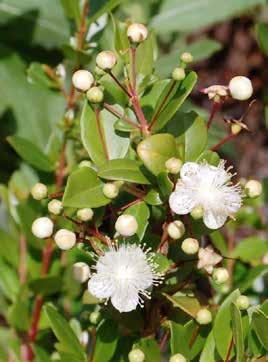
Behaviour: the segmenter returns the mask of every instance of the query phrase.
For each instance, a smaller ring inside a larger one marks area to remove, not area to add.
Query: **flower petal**
[[[196,205],[196,201],[191,197],[189,190],[184,187],[180,187],[182,188],[177,188],[175,192],[171,193],[169,200],[169,203],[171,210],[177,214],[182,215],[188,214]]]
[[[217,229],[223,226],[226,221],[227,217],[228,216],[224,213],[214,212],[216,211],[210,210],[205,210],[205,212],[203,218],[205,224],[208,228],[213,229]]]
[[[139,301],[139,297],[138,292],[134,289],[130,288],[122,289],[120,288],[115,292],[111,298],[111,302],[113,305],[120,313],[125,312],[129,312],[136,309],[138,305]]]
[[[96,274],[91,277],[91,278],[88,283],[88,289],[91,294],[100,299],[105,299],[110,297],[114,293],[115,287],[111,280],[109,278],[101,276],[100,274]]]
[[[182,180],[186,182],[190,182],[194,180],[193,179],[198,173],[200,166],[200,165],[194,162],[186,162],[182,167],[180,171],[180,176]]]

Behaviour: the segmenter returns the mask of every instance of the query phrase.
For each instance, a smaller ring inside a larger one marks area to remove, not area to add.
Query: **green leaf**
[[[115,159],[107,162],[101,166],[98,172],[98,176],[105,179],[112,180],[120,180],[124,181],[137,183],[142,184],[148,184],[150,183],[140,170],[140,163],[134,160],[126,159]]]
[[[155,175],[157,175],[161,172],[165,171],[166,167],[165,168],[165,163],[168,159],[172,157],[176,157],[177,154],[175,138],[169,134],[157,134],[144,139],[138,146],[137,151],[140,158],[143,162],[146,167]]]
[[[127,24],[119,21],[113,16],[111,15],[113,25],[114,35],[114,47],[120,57],[121,55],[124,59],[128,59],[129,55],[129,50],[128,52],[129,46],[129,42],[127,34]]]
[[[3,261],[0,258],[0,276],[1,274],[0,282],[0,286],[1,290],[5,296],[8,300],[15,301],[19,291],[19,280],[17,275],[15,271],[8,265]]]
[[[29,284],[30,289],[36,294],[41,294],[44,296],[46,296],[54,294],[58,292],[62,289],[62,280],[60,276],[47,276],[43,277],[31,280]]]
[[[74,19],[77,27],[79,26],[81,17],[80,10],[79,0],[60,0],[63,8],[67,17],[71,19]]]
[[[172,81],[166,86],[162,93],[160,97],[159,102],[156,107],[153,116],[154,117],[159,108],[159,106],[169,93],[171,94],[167,98],[166,104],[157,118],[157,120],[152,128],[154,130],[161,130],[175,114],[181,106],[185,100],[191,92],[197,80],[197,76],[195,72],[190,72],[182,82],[175,82],[175,86],[173,86],[174,82]],[[171,86],[173,89],[171,93],[170,92]]]
[[[146,40],[139,45],[136,52],[136,73],[139,75],[148,76],[146,75],[151,75],[153,71],[154,55],[154,49],[155,39],[154,34],[150,33]]]
[[[36,168],[42,171],[50,172],[54,170],[54,166],[47,157],[39,148],[29,141],[28,140],[18,136],[14,136],[6,138],[8,141],[15,150],[19,155],[20,157],[29,163]]]
[[[150,189],[146,196],[145,195],[144,200],[147,204],[155,206],[158,205],[162,204],[162,202],[161,198],[159,194],[156,190],[152,189]]]
[[[239,289],[241,292],[242,293],[246,291],[247,289],[251,288],[254,281],[259,277],[268,273],[268,266],[266,265],[256,265],[258,266],[249,269],[244,279],[243,280],[238,282],[236,286],[240,288]]]
[[[215,355],[215,342],[213,332],[211,331],[206,340],[204,347],[200,356],[200,358],[199,362],[213,362],[217,361],[215,359],[214,353]]]
[[[172,182],[168,176],[168,173],[166,172],[160,172],[162,173],[158,174],[157,179],[158,185],[161,192],[161,194],[163,197],[163,199],[165,199],[169,196],[172,191],[174,186]]]
[[[256,29],[257,37],[259,44],[263,52],[267,55],[268,55],[268,30],[267,25],[263,23],[260,23],[256,25]]]
[[[44,65],[40,63],[36,62],[32,62],[27,70],[28,81],[33,84],[47,88],[55,89],[59,89],[59,84],[50,78],[48,76],[44,69]]]
[[[232,257],[236,258],[240,258],[243,262],[248,262],[261,259],[268,251],[268,241],[257,237],[252,236],[254,237],[249,237],[245,239],[241,240],[234,250],[232,254]],[[252,252],[252,248],[254,248],[254,253]]]
[[[167,257],[160,253],[154,253],[152,258],[154,263],[156,264],[156,268],[157,272],[162,273],[164,273],[168,271],[173,262],[167,258]]]
[[[232,339],[232,335],[231,320],[232,319],[231,312],[231,306],[230,308],[232,302],[236,301],[240,294],[239,290],[235,290],[226,298],[219,309],[214,321],[213,332],[217,350],[221,357],[225,359]]]
[[[165,293],[162,294],[174,305],[174,306],[179,308],[192,317],[195,318],[197,313],[200,309],[201,307],[199,301],[195,297],[183,295],[180,293],[174,294],[176,295],[171,296]]]
[[[80,361],[86,362],[87,358],[81,345],[77,337],[68,323],[60,314],[55,308],[47,304],[44,308],[47,317],[50,325],[55,335],[60,343],[60,351],[63,352],[72,354]]]
[[[198,162],[202,162],[205,161],[211,165],[217,166],[218,165],[220,160],[220,156],[215,152],[208,150],[206,150],[200,155],[196,161]]]
[[[185,327],[182,325],[172,321],[169,321],[170,325],[171,337],[170,341],[171,355],[178,353],[182,354],[183,356],[188,357],[190,352],[185,333]]]
[[[83,144],[89,154],[90,157],[99,167],[106,162],[108,156],[108,160],[120,158],[124,158],[128,150],[129,144],[129,138],[125,138],[115,134],[114,125],[118,119],[109,112],[105,110],[100,112],[100,118],[98,123],[95,113],[89,105],[87,101],[85,102],[81,118],[81,136]]]
[[[105,320],[99,327],[97,330],[96,342],[94,352],[93,362],[99,362],[110,361],[115,352],[118,341],[118,325],[115,321],[111,320]]]
[[[158,33],[163,34],[175,31],[180,32],[190,32],[194,30],[202,28],[240,14],[253,7],[261,4],[265,4],[265,0],[226,0],[223,5],[222,0],[164,0],[157,14],[152,20],[151,25]]]
[[[268,350],[268,336],[267,332],[268,324],[268,317],[260,310],[253,312],[252,317],[252,321],[253,327],[257,335],[259,340],[265,349]]]
[[[241,362],[245,361],[244,354],[245,350],[244,349],[244,337],[242,321],[241,317],[241,313],[239,309],[235,303],[231,303],[231,311],[232,325],[234,342],[236,350],[236,362]]]
[[[35,344],[34,346],[34,350],[35,358],[36,362],[49,362],[52,360],[49,358],[49,354],[46,351],[46,350],[42,348]]]
[[[146,229],[148,225],[148,221],[150,214],[149,208],[148,207],[145,202],[141,201],[141,202],[131,206],[124,211],[124,214],[128,214],[132,215],[136,218],[138,225],[138,229],[136,234],[138,235],[140,241],[141,240],[142,240],[144,236]]]
[[[148,338],[144,338],[135,343],[134,348],[136,348],[140,349],[144,352],[145,356],[145,361],[143,362],[161,362],[161,355],[159,346],[155,340],[153,339]]]
[[[14,267],[16,268],[18,267],[19,259],[19,248],[18,241],[16,240],[3,230],[0,229],[0,254],[3,259]]]
[[[30,318],[28,304],[23,300],[21,300],[21,297],[18,297],[13,305],[10,306],[8,310],[8,321],[12,326],[13,327],[21,331],[27,331],[30,325],[31,318],[30,320]]]
[[[214,246],[220,251],[221,255],[226,255],[228,254],[228,250],[226,241],[223,235],[219,230],[216,230],[211,233],[210,232],[210,237]]]
[[[125,0],[98,0],[96,1],[90,2],[91,8],[89,20],[90,23],[96,22],[95,21],[104,14],[110,12],[122,2]]]
[[[108,204],[111,200],[105,197],[102,191],[103,188],[103,184],[99,178],[94,170],[87,167],[84,167],[73,172],[68,178],[67,185],[64,192],[63,203],[65,207],[86,208],[84,207],[96,208]]]

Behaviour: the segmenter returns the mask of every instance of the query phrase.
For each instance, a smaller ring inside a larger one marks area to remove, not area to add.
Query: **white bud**
[[[86,94],[87,95],[87,99],[92,103],[99,103],[103,101],[104,96],[103,92],[100,88],[95,86],[89,89]]]
[[[185,227],[183,223],[179,220],[175,220],[168,225],[167,230],[169,236],[173,239],[178,239],[182,237],[185,232]]]
[[[127,30],[127,35],[132,42],[137,43],[143,42],[147,38],[148,34],[148,30],[147,29],[143,24],[138,23],[134,23],[130,25]]]
[[[237,298],[236,303],[237,305],[240,310],[244,310],[248,309],[248,308],[250,304],[249,299],[248,297],[244,295],[241,295]]]
[[[115,183],[109,182],[110,183],[106,183],[103,187],[103,194],[108,198],[113,199],[117,197],[119,192],[119,188],[118,187]]]
[[[42,183],[37,183],[32,187],[31,191],[32,197],[36,200],[41,200],[47,197],[48,189],[47,191],[47,186]]]
[[[188,52],[184,52],[180,57],[181,61],[185,63],[189,63],[193,62],[193,58],[192,54]]]
[[[82,332],[79,337],[79,340],[81,344],[85,347],[88,345],[89,339],[89,335],[88,331],[82,331]]]
[[[186,238],[182,243],[181,247],[184,253],[189,254],[189,255],[197,253],[197,252],[199,249],[199,243],[197,239],[191,238]]]
[[[91,313],[89,317],[90,322],[95,325],[99,322],[101,314],[100,316],[100,312],[96,311],[95,311]]]
[[[169,362],[184,362],[188,361],[186,359],[182,354],[178,353],[179,354],[176,354],[172,356],[171,357],[169,360]]]
[[[172,174],[178,174],[182,166],[182,161],[180,159],[173,157],[172,157],[165,162],[165,166],[168,172]]]
[[[191,212],[191,216],[192,216],[194,220],[197,220],[203,217],[204,211],[203,207],[201,206],[203,205],[197,205],[199,206],[195,206],[192,210]]]
[[[74,279],[81,283],[83,283],[89,279],[90,275],[90,269],[88,265],[86,263],[82,262],[78,262],[74,264],[72,269],[73,273]]]
[[[51,236],[53,232],[53,228],[54,226],[52,220],[47,217],[40,217],[35,220],[32,225],[32,232],[35,237],[42,239],[47,238]]]
[[[118,233],[123,236],[127,237],[132,236],[137,232],[138,228],[138,224],[135,217],[131,215],[124,214],[119,216],[115,224],[115,228]]]
[[[51,200],[48,204],[48,208],[49,212],[55,215],[59,215],[62,212],[63,206],[61,201],[56,199]]]
[[[136,349],[131,350],[128,355],[129,362],[144,362],[145,360],[145,355],[143,351],[139,349],[136,348]]]
[[[211,313],[208,309],[204,308],[198,311],[196,316],[196,320],[199,324],[204,325],[211,323],[212,319],[212,315]]]
[[[78,166],[80,168],[85,167],[89,167],[90,169],[92,165],[91,161],[88,160],[84,160],[80,162]]]
[[[76,241],[76,237],[75,233],[70,231],[66,229],[61,229],[57,231],[54,237],[54,240],[58,247],[62,250],[68,250],[72,248],[75,245]]]
[[[233,78],[232,78],[229,84],[229,88],[232,98],[243,101],[243,100],[247,100],[251,97],[253,93],[253,89],[251,81],[249,78],[242,76],[237,76]]]
[[[247,194],[250,198],[254,198],[260,196],[262,193],[262,185],[259,181],[255,180],[249,180],[245,185],[245,189]]]
[[[185,79],[186,75],[185,70],[182,68],[177,67],[177,68],[174,69],[172,73],[172,78],[176,81],[180,81],[184,79]]]
[[[214,281],[217,285],[224,284],[229,278],[229,274],[227,269],[225,268],[219,267],[221,268],[215,268],[213,271],[212,277]]]
[[[94,78],[92,74],[89,71],[85,70],[79,70],[75,72],[72,77],[72,81],[73,85],[78,91],[85,92],[90,89],[90,88],[94,82]]]
[[[111,51],[103,51],[99,53],[96,58],[96,63],[99,68],[105,70],[110,70],[115,66],[117,62],[117,58],[115,54]]]
[[[77,211],[77,218],[84,222],[92,220],[94,213],[92,209],[90,208],[84,208]]]

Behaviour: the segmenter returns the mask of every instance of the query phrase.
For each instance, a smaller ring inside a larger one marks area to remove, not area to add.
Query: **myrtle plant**
[[[252,286],[255,279],[264,284],[263,275],[268,271],[267,242],[253,229],[257,226],[260,233],[267,227],[257,212],[263,206],[262,185],[259,181],[240,179],[228,160],[222,159],[222,148],[241,133],[248,131],[246,116],[252,101],[240,119],[226,119],[227,134],[214,144],[214,116],[229,102],[249,101],[253,94],[252,82],[244,76],[236,76],[227,84],[198,88],[211,103],[211,112],[207,120],[189,98],[197,82],[197,74],[191,70],[193,55],[182,51],[175,69],[170,69],[170,77],[162,80],[154,70],[158,54],[156,36],[143,24],[122,22],[111,16],[109,32],[113,31],[112,41],[109,48],[95,50],[96,45],[89,46],[86,37],[88,30],[87,16],[90,9],[86,1],[72,41],[76,48],[76,57],[68,48],[65,61],[55,68],[35,62],[27,71],[30,83],[40,81],[60,94],[65,103],[65,111],[47,144],[47,154],[25,139],[15,135],[7,140],[32,170],[38,170],[38,179],[31,183],[31,191],[22,202],[7,190],[2,192],[19,243],[13,243],[7,232],[1,231],[3,242],[1,253],[2,287],[8,311],[2,318],[9,327],[8,361],[119,362],[252,361],[267,354],[268,305],[263,292]],[[246,229],[247,233],[241,238],[241,231]]]

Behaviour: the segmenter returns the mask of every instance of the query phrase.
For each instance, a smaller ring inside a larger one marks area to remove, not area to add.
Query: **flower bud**
[[[68,250],[72,248],[75,245],[76,241],[76,237],[75,233],[70,231],[66,229],[61,229],[57,231],[54,237],[54,240],[58,247],[62,250]]]
[[[225,268],[219,267],[221,268],[215,268],[213,271],[212,277],[214,281],[217,285],[224,284],[229,278],[229,274],[227,269]]]
[[[208,309],[204,308],[198,311],[196,315],[196,320],[199,324],[204,325],[211,323],[212,319],[212,315],[210,311]]]
[[[229,84],[229,90],[232,97],[234,99],[244,101],[242,100],[247,100],[251,97],[253,93],[253,89],[251,81],[249,78],[242,76],[235,76],[237,77],[232,78]]]
[[[231,133],[234,135],[236,135],[240,133],[242,129],[241,125],[237,124],[236,125],[235,123],[231,125]]]
[[[47,238],[51,236],[53,232],[53,228],[54,226],[52,220],[47,217],[40,217],[35,220],[32,225],[32,231],[33,235],[40,239]]]
[[[94,81],[94,77],[93,76],[89,71],[85,70],[78,70],[73,74],[72,79],[73,86],[79,91],[81,92],[85,92],[90,89]]]
[[[92,220],[94,213],[92,209],[90,208],[84,208],[77,211],[77,218],[81,220],[82,221],[86,222]]]
[[[119,192],[119,189],[117,185],[111,182],[107,183],[103,186],[103,194],[108,198],[113,199],[117,197]]]
[[[180,57],[181,61],[185,63],[189,63],[193,62],[193,58],[192,54],[188,52],[184,52]]]
[[[126,214],[124,214],[119,216],[115,224],[115,228],[118,233],[123,236],[126,237],[132,236],[137,232],[138,228],[138,224],[136,219],[134,216]]]
[[[132,42],[134,43],[138,43],[142,42],[146,39],[148,35],[148,31],[146,27],[142,24],[138,23],[134,23],[130,25],[127,30],[127,35]]]
[[[83,330],[79,337],[79,340],[82,345],[82,346],[86,347],[88,345],[89,339],[89,335],[88,331],[85,330],[84,332]]]
[[[103,100],[104,96],[103,92],[100,88],[95,86],[89,89],[86,94],[87,95],[87,99],[92,103],[101,103]]]
[[[199,249],[199,243],[197,239],[191,238],[186,238],[182,243],[181,247],[184,253],[189,255],[197,253],[197,252]]]
[[[145,355],[143,351],[139,349],[135,348],[136,349],[131,350],[128,355],[129,362],[144,362],[145,360]]]
[[[31,191],[32,197],[36,200],[41,200],[47,197],[47,191],[48,193],[47,186],[42,183],[37,183],[32,187]]]
[[[83,283],[89,279],[91,272],[90,274],[90,270],[89,266],[85,263],[83,262],[78,262],[74,264],[72,269],[73,273],[73,276],[75,280],[81,283]]]
[[[117,62],[117,58],[115,54],[111,51],[103,51],[99,53],[96,58],[96,63],[99,68],[105,70],[110,70],[114,67]]]
[[[192,216],[194,220],[197,220],[203,217],[204,211],[203,207],[201,206],[203,205],[199,205],[195,207],[194,207],[191,212],[191,216]]]
[[[176,354],[172,356],[171,357],[169,360],[169,362],[184,362],[188,361],[186,359],[182,354],[178,353],[179,354]]]
[[[178,174],[181,168],[183,163],[182,162],[180,159],[173,157],[172,157],[165,162],[165,166],[168,172],[172,174]]]
[[[56,199],[51,200],[48,204],[48,208],[49,212],[55,215],[59,215],[62,212],[63,206],[61,201]]]
[[[90,169],[92,165],[91,161],[88,160],[84,160],[80,162],[78,166],[80,168],[85,167],[89,167]]]
[[[95,325],[99,322],[101,314],[100,316],[100,312],[96,311],[95,311],[91,313],[90,314],[89,319],[91,323]]]
[[[249,306],[250,304],[249,299],[248,297],[244,295],[241,295],[237,298],[236,303],[237,305],[240,310],[246,310]]]
[[[184,79],[186,75],[185,72],[186,71],[182,68],[177,67],[177,68],[174,69],[172,73],[172,78],[176,81],[180,81]]]
[[[261,195],[262,191],[262,185],[259,181],[255,180],[250,180],[245,184],[245,188],[247,195],[251,198],[255,198]]]
[[[175,220],[168,225],[167,230],[169,236],[173,239],[178,239],[182,237],[185,232],[185,227],[183,223],[179,220]]]

